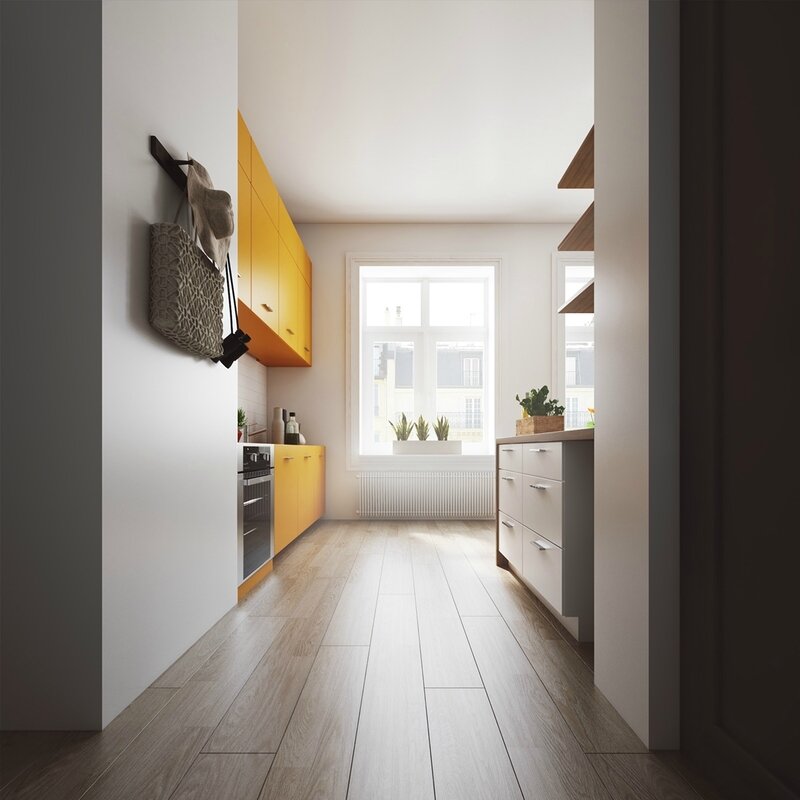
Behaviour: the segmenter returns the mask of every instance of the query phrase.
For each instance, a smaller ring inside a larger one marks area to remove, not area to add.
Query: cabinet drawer
[[[521,474],[504,470],[499,470],[499,501],[498,506],[499,510],[512,517],[518,520],[522,520],[522,483],[523,479]]]
[[[522,572],[522,544],[524,536],[523,527],[520,522],[517,521],[505,514],[499,513],[499,550],[518,571]]]
[[[539,444],[527,443],[522,445],[523,473],[530,475],[539,476],[555,480],[562,480],[563,476],[562,467],[562,442],[544,442]]]
[[[538,533],[524,527],[523,532],[524,536],[522,545],[523,561],[523,576],[558,613],[562,613],[562,549]]]
[[[512,445],[507,444],[503,445],[498,445],[498,468],[522,473],[522,449],[523,445]]]
[[[536,476],[523,475],[522,496],[523,500],[522,521],[526,527],[530,528],[558,545],[563,547],[562,536],[563,498],[563,483]]]

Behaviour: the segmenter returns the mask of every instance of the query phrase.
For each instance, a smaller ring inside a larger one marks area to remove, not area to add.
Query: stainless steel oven
[[[246,443],[239,445],[238,464],[238,577],[240,583],[273,557],[274,546],[274,489],[273,476],[274,462],[272,445]]]

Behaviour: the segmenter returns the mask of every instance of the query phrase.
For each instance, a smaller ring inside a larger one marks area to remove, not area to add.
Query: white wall
[[[236,370],[194,358],[174,347],[152,330],[147,322],[148,223],[172,219],[179,192],[148,153],[148,134],[155,134],[176,157],[196,156],[209,170],[217,186],[236,196],[237,4],[229,2],[115,0],[103,5],[103,685],[103,724],[111,720],[236,601]]]
[[[640,737],[652,749],[671,749],[678,746],[678,667],[677,388],[677,284],[668,277],[677,274],[675,196],[677,124],[676,96],[666,82],[653,79],[663,72],[676,45],[676,4],[629,0],[606,0],[596,3],[595,26],[596,81],[595,164],[595,330],[596,334],[595,527],[595,682]],[[653,51],[665,57],[652,73]]]
[[[499,332],[500,342],[500,394],[497,401],[496,436],[513,435],[520,409],[513,396],[544,383],[552,384],[552,315],[551,256],[570,226],[555,224],[305,224],[297,227],[313,262],[313,366],[309,368],[269,368],[269,406],[289,407],[297,413],[307,442],[327,445],[326,517],[335,518],[355,518],[357,507],[357,474],[346,470],[345,411],[345,380],[346,252],[414,253],[448,255],[495,254],[503,258],[500,292]]]

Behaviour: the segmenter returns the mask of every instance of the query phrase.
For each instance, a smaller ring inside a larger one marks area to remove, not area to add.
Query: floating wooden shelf
[[[558,313],[562,314],[571,313],[594,313],[594,279],[592,279],[573,297],[558,309]]]
[[[558,188],[594,188],[594,125],[590,130],[564,174],[558,185]]]
[[[592,203],[564,238],[558,247],[558,251],[590,251],[594,250],[594,203]]]

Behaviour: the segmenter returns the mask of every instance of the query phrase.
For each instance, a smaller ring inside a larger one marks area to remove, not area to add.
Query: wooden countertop
[[[594,437],[594,428],[580,428],[548,433],[532,434],[501,438],[496,439],[496,444],[511,444],[535,442],[585,441],[593,441]]]

